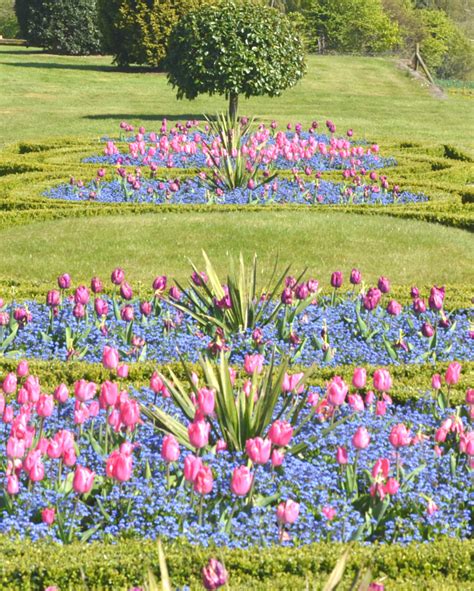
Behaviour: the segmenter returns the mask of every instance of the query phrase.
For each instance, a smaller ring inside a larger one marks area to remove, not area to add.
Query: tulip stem
[[[202,494],[200,497],[198,512],[199,517],[198,522],[199,527],[203,526],[202,525],[202,521],[203,505],[204,496]]]
[[[72,540],[72,536],[75,518],[76,516],[79,499],[77,495],[74,502],[74,507],[72,516],[71,521],[68,537],[69,542],[73,541]]]
[[[167,462],[166,467],[166,474],[167,488],[169,491],[170,487],[170,464],[171,463]]]

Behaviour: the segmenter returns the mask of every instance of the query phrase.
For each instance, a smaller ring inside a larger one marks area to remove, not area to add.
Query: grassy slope
[[[463,231],[420,222],[373,216],[330,214],[305,216],[298,212],[279,212],[259,213],[243,212],[239,213],[197,213],[103,217],[91,219],[70,219],[33,224],[0,232],[1,279],[14,278],[18,281],[52,282],[58,274],[67,271],[77,280],[86,281],[95,273],[106,279],[115,265],[124,265],[130,280],[142,280],[148,285],[156,274],[165,273],[183,280],[189,273],[188,256],[198,265],[202,263],[201,248],[206,249],[222,274],[228,269],[227,254],[237,255],[240,250],[250,258],[254,252],[258,252],[262,268],[270,271],[277,254],[281,264],[291,264],[295,272],[308,266],[311,273],[327,285],[332,270],[343,269],[346,277],[353,266],[361,267],[366,279],[373,281],[381,274],[388,275],[394,283],[468,283],[474,280],[468,254],[474,252],[474,236]]]
[[[148,282],[155,272],[164,272],[182,278],[188,269],[187,256],[199,261],[202,247],[210,251],[221,270],[225,269],[227,254],[258,252],[261,260],[269,265],[278,252],[282,262],[293,262],[295,269],[308,265],[313,273],[324,281],[334,268],[348,269],[359,265],[372,280],[381,273],[389,275],[395,283],[430,282],[470,283],[474,278],[469,263],[469,254],[474,248],[473,237],[465,232],[433,225],[381,217],[345,215],[330,213],[307,215],[303,212],[281,212],[147,215],[37,223],[0,232],[1,280],[46,282],[67,269],[78,279],[87,280],[94,272],[106,276],[116,264],[124,265],[133,280],[141,279]],[[123,74],[110,67],[110,58],[66,58],[19,50],[0,49],[0,141],[79,134],[91,137],[116,132],[118,122],[124,118],[149,125],[165,116],[172,118],[200,117],[203,111],[212,112],[225,107],[222,99],[203,97],[193,102],[178,102],[161,74]],[[466,125],[472,104],[463,98],[435,99],[386,59],[339,57],[310,57],[308,75],[299,86],[278,99],[255,99],[243,104],[241,111],[269,119],[309,122],[314,118],[323,121],[330,116],[342,129],[352,126],[362,135],[387,142],[398,139],[454,143],[459,146],[474,146]]]
[[[109,57],[78,58],[54,56],[20,48],[0,48],[0,143],[57,135],[79,134],[93,136],[116,132],[118,122],[123,118],[150,125],[165,116],[171,119],[200,118],[204,112],[213,113],[226,107],[222,98],[203,96],[194,101],[177,101],[163,74],[122,73],[113,68]],[[289,120],[308,124],[313,118],[323,122],[328,118],[333,119],[342,131],[352,126],[359,136],[366,136],[378,141],[400,138],[407,140],[431,140],[436,143],[450,142],[462,147],[474,149],[473,135],[469,131],[469,120],[473,121],[474,114],[472,101],[462,96],[451,96],[445,100],[434,99],[427,90],[396,67],[393,61],[387,59],[341,56],[309,56],[308,73],[299,85],[278,98],[270,99],[263,97],[241,102],[241,112],[267,120],[275,118],[283,123]]]

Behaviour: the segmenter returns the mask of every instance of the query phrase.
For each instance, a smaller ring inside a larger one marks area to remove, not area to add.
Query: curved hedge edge
[[[61,383],[71,386],[74,382],[80,379],[101,383],[108,379],[115,379],[115,376],[98,363],[52,360],[47,361],[28,359],[30,372],[39,377],[43,388],[51,390]],[[390,394],[395,402],[402,403],[416,400],[427,393],[431,386],[431,377],[435,372],[444,375],[450,362],[437,362],[439,363],[396,365],[387,366],[393,380],[393,387]],[[151,375],[156,369],[167,376],[170,369],[181,380],[186,381],[186,375],[181,363],[175,361],[167,364],[162,364],[152,361],[138,363],[130,363],[127,383],[137,388],[148,386]],[[374,370],[378,367],[365,364],[355,364],[333,367],[315,367],[314,375],[308,380],[309,384],[324,388],[327,382],[336,375],[341,376],[347,383],[351,382],[354,368],[364,366],[367,370],[369,387]],[[461,378],[457,385],[452,387],[450,396],[452,403],[456,405],[464,403],[467,388],[474,387],[474,361],[461,361],[462,369]],[[0,377],[16,368],[18,360],[0,357]],[[186,366],[202,378],[202,370],[198,364],[190,363]],[[292,368],[291,372],[304,371],[304,367],[296,365]]]
[[[124,540],[111,543],[74,544],[63,546],[45,541],[34,543],[28,540],[15,541],[2,537],[0,541],[2,560],[0,567],[0,588],[26,591],[43,590],[50,585],[64,589],[98,589],[119,591],[142,584],[149,568],[160,581],[157,543],[149,540]],[[280,547],[237,549],[192,546],[186,542],[175,541],[163,544],[167,563],[173,588],[189,585],[192,591],[202,588],[200,571],[210,557],[218,557],[225,565],[230,575],[229,591],[286,591],[290,589],[321,589],[345,548],[343,544],[321,542],[297,548]],[[347,589],[358,570],[370,567],[373,579],[383,580],[387,590],[394,589],[398,591],[426,589],[471,589],[474,582],[474,541],[459,541],[454,538],[442,538],[431,543],[402,545],[353,545],[345,573],[343,588]]]

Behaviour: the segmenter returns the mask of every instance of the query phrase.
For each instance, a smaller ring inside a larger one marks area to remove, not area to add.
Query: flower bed
[[[330,136],[316,132],[319,126],[315,121],[308,131],[303,131],[302,126],[297,123],[293,132],[291,124],[287,124],[286,131],[278,131],[276,121],[267,127],[262,123],[256,132],[247,127],[243,142],[244,152],[254,164],[256,161],[261,168],[270,166],[283,170],[306,166],[321,171],[336,170],[353,167],[369,169],[383,168],[396,165],[396,160],[392,157],[384,158],[379,155],[379,145],[365,142],[354,142],[352,129],[348,130],[345,138],[335,136],[336,126],[329,120],[326,124]],[[110,138],[102,139],[106,144],[103,155],[87,157],[83,161],[87,163],[127,166],[147,166],[152,165],[162,168],[197,168],[212,167],[214,163],[211,157],[222,158],[224,150],[223,144],[218,135],[212,133],[209,125],[202,125],[197,121],[190,121],[170,127],[165,118],[159,133],[146,131],[144,127],[140,127],[134,136],[127,135],[134,131],[133,125],[121,122],[121,136],[119,142]],[[242,118],[242,127],[248,126],[248,119]]]
[[[196,361],[202,351],[217,353],[231,348],[231,361],[241,363],[246,353],[276,351],[277,358],[289,354],[293,362],[308,366],[314,363],[320,365],[414,363],[451,359],[474,360],[474,345],[471,311],[464,309],[446,311],[444,289],[433,287],[427,302],[416,288],[412,289],[412,305],[403,306],[391,297],[389,279],[380,278],[378,287],[367,288],[361,284],[361,274],[355,270],[351,273],[352,291],[343,293],[342,274],[334,272],[331,282],[335,285],[332,297],[319,295],[319,284],[316,280],[300,281],[287,277],[280,293],[271,301],[262,300],[255,310],[265,311],[254,324],[223,330],[221,325],[232,312],[232,298],[223,291],[218,297],[207,301],[203,319],[194,316],[193,290],[205,294],[206,284],[195,273],[186,292],[173,285],[167,291],[167,277],[158,276],[152,284],[156,294],[151,298],[140,298],[135,296],[121,269],[116,269],[112,275],[115,295],[105,295],[102,280],[93,277],[90,289],[84,286],[72,288],[69,276],[61,276],[58,280],[60,288],[48,291],[45,305],[34,300],[9,304],[2,301],[0,311],[0,349],[4,355],[48,359],[100,361],[103,347],[109,345],[118,348],[126,361],[153,360],[161,364],[174,361],[183,356],[190,361]],[[215,318],[215,324],[207,322],[206,317]]]
[[[464,538],[471,535],[472,498],[466,485],[474,453],[470,422],[473,412],[474,390],[467,391],[467,407],[449,408],[449,388],[458,382],[461,365],[451,364],[444,377],[433,377],[433,390],[415,404],[391,404],[392,379],[386,370],[378,370],[368,380],[363,370],[355,370],[351,388],[335,376],[324,391],[304,387],[304,375],[282,374],[266,376],[258,356],[248,357],[242,369],[231,376],[233,392],[248,405],[255,394],[265,404],[267,376],[279,396],[261,436],[247,439],[243,450],[231,450],[232,442],[221,429],[229,418],[221,415],[225,391],[208,389],[208,384],[190,377],[197,394],[187,399],[196,414],[191,423],[175,391],[180,382],[154,373],[149,388],[128,392],[116,351],[105,349],[102,363],[111,370],[111,380],[99,385],[80,379],[71,393],[63,385],[57,387],[53,395],[41,394],[41,386],[22,361],[15,372],[3,377],[3,390],[9,403],[2,408],[1,438],[5,443],[3,462],[7,476],[0,531],[36,539],[48,536],[59,541],[109,539],[122,536],[186,538],[195,543],[245,547],[251,544],[308,543],[319,540],[346,541],[352,539],[408,542],[433,539],[443,534]],[[154,428],[153,414],[158,412],[156,421],[166,413],[185,425],[180,442],[172,434],[164,436]]]
[[[310,182],[285,180],[275,181],[269,185],[253,188],[247,187],[234,189],[230,191],[220,190],[212,194],[199,177],[182,181],[176,179],[171,181],[139,178],[135,175],[127,175],[124,168],[119,173],[125,176],[120,180],[96,180],[86,184],[74,181],[68,185],[64,184],[50,190],[44,195],[50,198],[72,201],[94,201],[106,203],[138,203],[160,205],[169,204],[272,205],[278,204],[323,205],[385,205],[417,203],[427,202],[428,198],[424,194],[405,191],[381,189],[378,185],[355,185],[325,181]]]

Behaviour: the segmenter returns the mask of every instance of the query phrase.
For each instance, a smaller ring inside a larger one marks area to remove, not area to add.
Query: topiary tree
[[[246,97],[263,95],[278,96],[284,90],[294,85],[304,76],[305,68],[303,44],[288,18],[278,10],[246,0],[238,1],[226,0],[189,13],[181,19],[171,34],[165,65],[168,71],[168,80],[177,91],[177,98],[195,99],[201,93],[225,95],[229,102],[229,115],[234,121],[237,113],[239,94]]]

